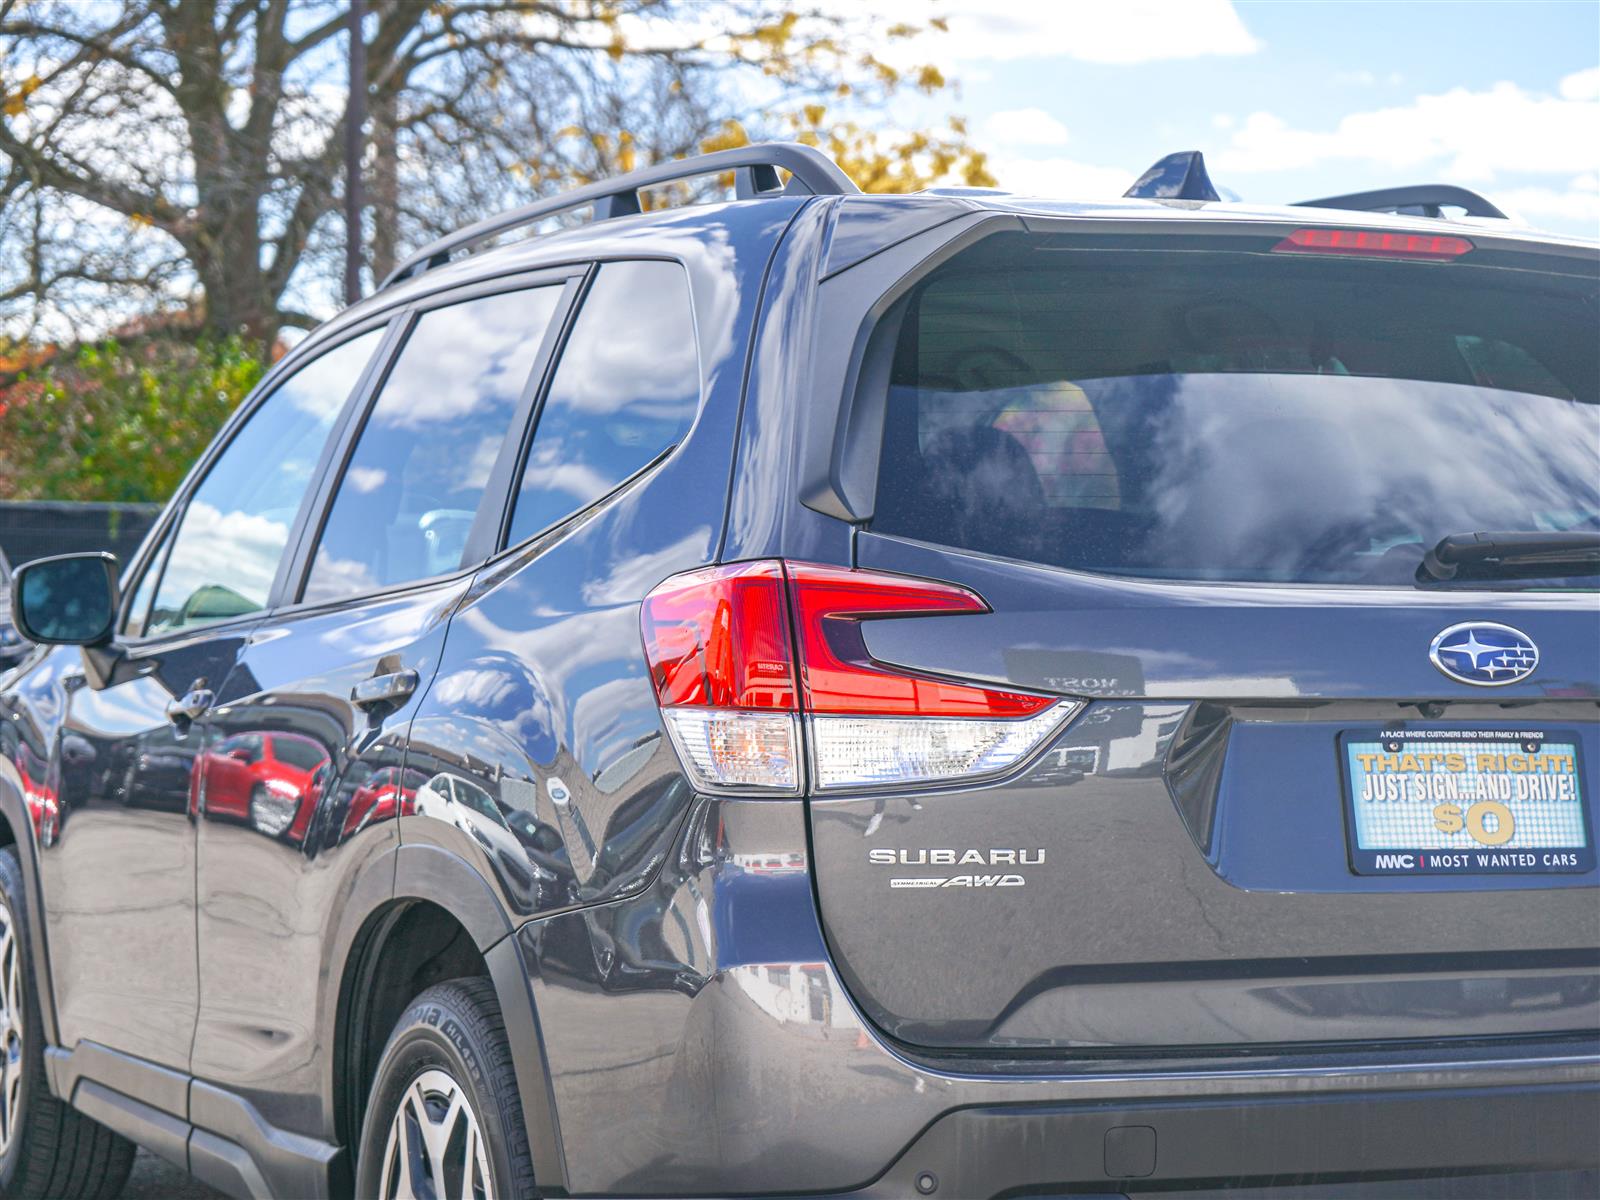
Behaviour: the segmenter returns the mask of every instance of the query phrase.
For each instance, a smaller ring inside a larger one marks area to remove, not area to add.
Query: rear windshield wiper
[[[1505,531],[1456,534],[1444,537],[1425,554],[1417,573],[1418,583],[1446,582],[1460,578],[1539,578],[1600,573],[1600,531]]]

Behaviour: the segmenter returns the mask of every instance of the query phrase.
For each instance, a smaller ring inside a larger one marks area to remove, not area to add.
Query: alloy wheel
[[[480,1125],[463,1088],[444,1070],[430,1069],[420,1074],[406,1089],[396,1109],[385,1146],[381,1179],[381,1200],[493,1200],[492,1183]]]
[[[7,904],[0,897],[0,1156],[9,1150],[21,1120],[22,1085],[24,1072],[23,1051],[23,1003],[21,949],[14,916]]]

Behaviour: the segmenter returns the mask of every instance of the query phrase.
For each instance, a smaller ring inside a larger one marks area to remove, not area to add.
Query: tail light
[[[803,747],[809,742],[811,784],[820,791],[957,781],[999,773],[1017,764],[1080,709],[1076,702],[927,676],[877,662],[868,653],[860,625],[867,620],[987,612],[989,607],[971,591],[950,584],[879,573],[767,560],[694,571],[668,579],[648,594],[642,610],[644,644],[658,701],[680,757],[697,786],[708,791],[797,796],[804,785]]]

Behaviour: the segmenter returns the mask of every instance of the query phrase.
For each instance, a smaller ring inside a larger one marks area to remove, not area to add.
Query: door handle
[[[365,709],[397,705],[413,694],[420,682],[416,670],[404,669],[374,676],[358,683],[352,688],[350,698],[355,705]]]
[[[214,691],[204,687],[192,687],[186,694],[171,701],[167,704],[165,712],[168,719],[183,732],[210,708],[214,700]]]

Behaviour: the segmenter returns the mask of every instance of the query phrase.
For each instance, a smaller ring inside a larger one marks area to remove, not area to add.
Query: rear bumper
[[[657,879],[634,898],[533,922],[512,939],[530,981],[552,1126],[534,1143],[555,1147],[535,1171],[553,1194],[627,1196],[855,1195],[938,1200],[1061,1194],[1137,1195],[1145,1191],[1271,1183],[1270,1195],[1286,1197],[1600,1195],[1600,1043],[1592,1031],[1568,1040],[1495,1045],[1448,1042],[1410,1051],[1351,1045],[1335,1052],[1200,1058],[983,1062],[914,1059],[882,1036],[855,1008],[829,958],[807,869],[803,807],[795,803],[753,801],[698,804]]]
[[[1404,1193],[1440,1196],[1592,1196],[1600,1192],[1600,1085],[1353,1093],[1338,1096],[1115,1106],[993,1106],[960,1110],[940,1118],[914,1141],[879,1180],[854,1195],[878,1197],[986,1197],[1013,1192],[1066,1191],[1131,1195],[1173,1187],[1218,1189],[1259,1186],[1278,1196],[1394,1196],[1403,1182]]]

